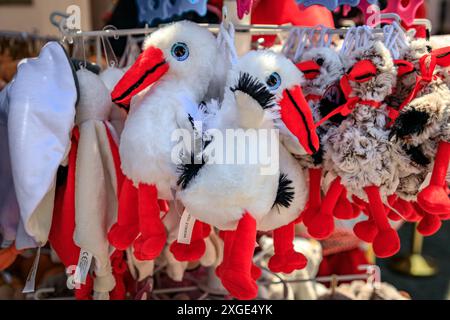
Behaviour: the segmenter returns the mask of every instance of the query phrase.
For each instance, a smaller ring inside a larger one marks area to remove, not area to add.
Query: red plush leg
[[[305,209],[300,216],[306,226],[309,224],[315,215],[317,215],[320,209],[321,203],[321,185],[322,169],[311,168],[308,170],[309,174],[309,199]]]
[[[436,233],[440,228],[442,224],[442,222],[439,216],[426,213],[420,221],[417,227],[418,232],[425,236],[430,236]]]
[[[410,222],[414,222],[419,221],[421,217],[417,215],[411,202],[407,201],[403,199],[399,198],[394,205],[394,207],[402,216],[406,221]]]
[[[252,261],[254,252],[256,236],[256,220],[248,213],[246,213],[241,219],[235,232],[235,239],[226,263],[223,267],[221,278],[222,284],[229,292],[233,296],[239,299],[252,299],[256,298],[258,292],[258,288],[254,279],[252,278],[251,271],[253,263]]]
[[[340,178],[338,176],[332,183],[322,203],[319,213],[312,218],[310,224],[306,226],[308,229],[308,233],[313,237],[317,239],[324,239],[330,236],[334,229],[334,222],[333,211],[338,199],[344,188],[340,182]]]
[[[439,144],[435,159],[431,180],[429,185],[418,194],[417,201],[422,208],[428,213],[437,215],[450,213],[450,202],[447,191],[446,181],[446,177],[450,156],[450,143],[442,141]]]
[[[180,243],[175,240],[170,246],[170,250],[174,256],[178,261],[196,261],[200,259],[204,254],[206,250],[206,245],[204,239],[204,223],[197,220],[195,223],[192,233],[191,242],[190,244],[184,244]]]
[[[138,189],[139,195],[139,203],[138,207],[140,236],[134,241],[134,251],[135,257],[139,260],[152,260],[159,256],[165,245],[167,236],[164,225],[161,220],[160,215],[160,209],[157,196],[157,189],[155,185],[140,184]]]
[[[133,242],[139,234],[138,200],[138,190],[133,186],[133,182],[126,178],[123,183],[119,198],[118,209],[118,219],[117,223],[113,225],[108,234],[108,239],[112,246],[113,246],[119,250],[126,250]]]
[[[353,229],[354,234],[360,239],[365,242],[369,243],[373,243],[373,242],[378,231],[373,219],[372,215],[369,210],[367,210],[368,214],[368,220],[356,223]]]
[[[273,272],[277,272],[290,273],[296,270],[300,270],[306,267],[307,263],[307,259],[303,254],[299,253],[294,250],[293,242],[295,234],[295,225],[296,224],[292,223],[285,226],[279,228],[273,231],[274,255],[270,259],[268,265],[269,269]]]
[[[402,220],[402,217],[394,211],[390,209],[388,211],[388,216],[389,220],[395,221],[399,221]],[[391,207],[394,208],[395,205],[398,200],[398,196],[394,194],[388,197],[388,202]]]
[[[348,200],[347,195],[347,190],[344,188],[339,198],[333,211],[334,217],[338,219],[345,220],[349,220],[354,218],[359,215],[359,212],[355,212],[351,202]]]
[[[378,230],[378,232],[374,239],[373,244],[374,253],[379,257],[382,258],[390,257],[399,251],[400,247],[400,240],[396,231],[390,226],[383,203],[382,202],[378,187],[374,186],[371,186],[364,188],[369,200],[370,208],[373,218]]]
[[[223,259],[222,263],[218,266],[216,268],[216,274],[220,279],[223,273],[224,267],[227,263],[228,263],[235,236],[235,231],[220,231],[219,235],[222,239],[224,242],[224,246]],[[259,279],[261,277],[262,273],[261,269],[259,267],[252,263],[251,273],[252,277],[255,281]]]

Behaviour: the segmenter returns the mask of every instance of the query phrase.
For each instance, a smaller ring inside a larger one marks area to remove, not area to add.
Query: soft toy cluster
[[[293,247],[295,225],[303,222],[312,238],[325,239],[333,232],[335,219],[354,219],[362,215],[368,217],[354,226],[354,233],[362,240],[372,244],[377,257],[390,257],[400,249],[400,239],[390,222],[401,220],[419,222],[419,231],[426,236],[437,232],[443,220],[450,219],[450,204],[446,178],[450,154],[448,119],[450,103],[450,48],[431,50],[427,41],[413,38],[396,60],[382,40],[374,36],[345,55],[332,48],[322,47],[305,50],[300,61],[293,62],[282,54],[269,51],[252,51],[237,59],[229,59],[212,33],[193,23],[182,21],[162,27],[145,40],[142,53],[127,70],[109,69],[98,75],[81,66],[76,73],[61,47],[52,44],[44,50],[58,56],[67,76],[65,82],[57,80],[56,73],[45,78],[55,89],[50,96],[66,94],[66,106],[55,105],[59,98],[42,100],[41,87],[37,85],[29,110],[36,110],[36,119],[40,118],[39,105],[65,115],[63,123],[53,118],[35,123],[36,131],[49,126],[48,141],[54,141],[54,152],[46,183],[35,190],[31,173],[23,182],[20,163],[5,163],[13,168],[8,177],[16,184],[15,193],[10,191],[9,217],[0,212],[0,224],[5,248],[0,266],[13,261],[21,249],[40,247],[48,241],[67,268],[92,261],[91,272],[85,274],[75,296],[80,299],[124,299],[126,263],[139,273],[139,279],[153,272],[153,262],[163,263],[171,279],[181,281],[188,263],[199,261],[202,265],[215,267],[215,273],[230,294],[239,299],[252,299],[258,296],[257,280],[263,272],[253,262],[257,231],[272,232],[274,252],[268,263],[270,271],[288,273],[304,268],[308,260]],[[30,84],[22,78],[28,65],[24,63],[15,83],[0,95],[1,115],[10,114],[7,123],[26,122],[21,112],[22,92]],[[252,132],[255,141],[237,140],[230,132]],[[23,190],[34,190],[36,202],[23,201]],[[46,151],[35,148],[38,164],[44,163]],[[23,136],[10,129],[9,145]],[[44,59],[30,62],[51,70]],[[30,135],[21,140],[31,144],[36,136]],[[256,154],[270,156],[264,161],[255,158]],[[229,162],[228,152],[235,153]]]

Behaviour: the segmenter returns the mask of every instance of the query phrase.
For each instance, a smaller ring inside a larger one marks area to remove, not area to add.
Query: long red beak
[[[394,60],[395,65],[397,66],[398,74],[397,76],[400,77],[413,72],[415,68],[414,69],[414,65],[410,62],[405,60]]]
[[[374,65],[372,61],[368,60],[361,60],[354,64],[350,71],[348,73],[348,78],[349,80],[362,83],[368,81],[372,78],[376,76],[377,72],[376,66]]]
[[[444,48],[437,49],[432,51],[432,55],[436,56],[436,61],[439,66],[447,67],[450,66],[450,47],[442,47]]]
[[[316,132],[312,113],[308,103],[304,96],[300,86],[296,86],[291,90],[286,89],[283,93],[283,97],[280,103],[281,111],[281,119],[292,134],[296,136],[299,142],[308,154],[315,154],[319,149],[319,139]]]
[[[318,77],[320,73],[320,69],[321,67],[316,62],[312,60],[307,60],[309,61],[304,61],[297,64],[296,65],[300,71],[304,74],[305,78],[309,80],[312,80]]]
[[[129,109],[131,100],[134,96],[154,83],[164,75],[168,71],[169,66],[165,60],[163,52],[159,49],[154,47],[149,47],[140,55],[136,61],[117,84],[111,94],[113,102],[127,110]]]

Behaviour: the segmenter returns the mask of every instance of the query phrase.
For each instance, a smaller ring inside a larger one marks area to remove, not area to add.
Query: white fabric
[[[20,210],[20,214],[24,229],[37,243],[42,244],[47,243],[53,209],[54,190],[56,175],[59,166],[64,159],[70,146],[70,134],[73,127],[77,95],[76,86],[71,67],[63,48],[57,42],[49,42],[42,50],[38,58],[22,60],[18,67],[18,72],[9,89],[8,135],[14,184]],[[16,246],[20,249],[28,247],[30,243],[29,239],[17,239]]]

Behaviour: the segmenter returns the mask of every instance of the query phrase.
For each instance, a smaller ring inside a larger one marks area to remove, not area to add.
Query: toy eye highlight
[[[178,42],[173,45],[171,51],[172,56],[178,61],[185,61],[189,56],[189,50],[188,46],[184,43]]]
[[[281,84],[281,79],[280,75],[276,72],[274,72],[267,78],[266,83],[268,86],[270,90],[275,90],[279,88]]]

